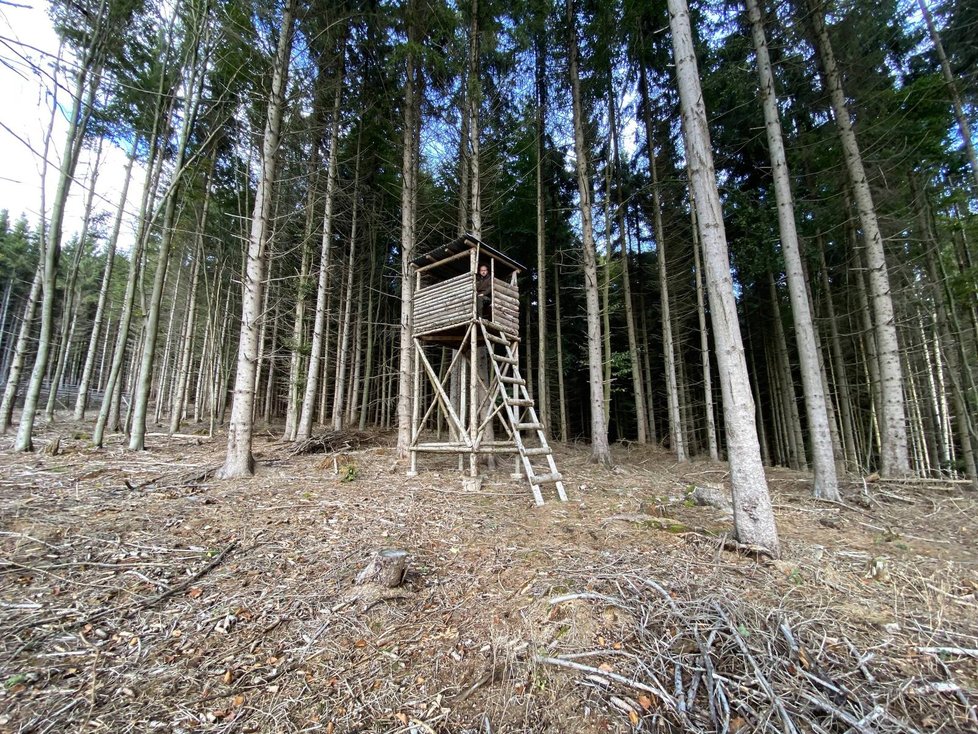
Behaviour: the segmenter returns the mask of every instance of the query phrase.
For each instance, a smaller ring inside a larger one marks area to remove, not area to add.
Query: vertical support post
[[[409,451],[410,457],[410,467],[407,473],[408,478],[417,476],[417,453],[416,449],[421,428],[419,422],[421,393],[420,388],[420,353],[423,348],[421,341],[417,337],[413,339],[416,353],[413,366],[413,390],[411,443]]]
[[[476,297],[473,290],[474,319],[470,324],[468,329],[469,347],[469,388],[468,392],[469,406],[469,432],[471,444],[471,451],[469,459],[469,473],[472,478],[476,477],[478,473],[477,465],[478,455],[477,451],[478,419],[478,366],[477,349],[478,345],[476,323],[480,316]],[[479,248],[471,249],[470,260],[470,268],[472,272],[478,274],[478,262]]]
[[[468,371],[465,364],[466,358],[464,353],[466,347],[464,337],[459,346],[459,351],[462,352],[460,365],[458,370],[459,392],[459,400],[458,415],[464,431],[465,429],[468,413],[468,392],[467,379]],[[458,468],[460,472],[464,470],[464,455],[460,452],[458,455]],[[463,441],[461,434],[458,438],[459,442]]]
[[[477,442],[479,423],[478,410],[479,406],[478,395],[478,358],[477,354],[478,344],[475,328],[470,327],[469,334],[469,431],[472,447],[469,462],[469,472],[471,477],[477,477]]]

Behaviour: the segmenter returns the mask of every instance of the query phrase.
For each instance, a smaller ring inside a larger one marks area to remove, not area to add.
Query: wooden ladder
[[[517,337],[509,337],[501,329],[498,335],[489,331],[485,323],[480,321],[483,336],[488,356],[495,374],[498,392],[502,398],[504,411],[499,414],[515,443],[536,504],[544,505],[541,489],[542,484],[554,484],[560,501],[568,501],[561,475],[558,471],[553,454],[536,411],[534,400],[530,398],[525,381],[521,376],[514,346],[518,341]],[[528,447],[523,434],[534,434],[539,445]],[[547,468],[534,466],[533,460],[547,462]],[[500,345],[504,351],[498,353],[494,345]]]

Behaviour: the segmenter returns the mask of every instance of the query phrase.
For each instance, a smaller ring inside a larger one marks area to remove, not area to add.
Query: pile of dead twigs
[[[328,454],[354,450],[366,447],[377,446],[377,434],[346,430],[339,431],[332,431],[300,441],[296,441],[288,450],[288,456],[323,453]]]
[[[618,609],[631,620],[630,641],[611,648],[535,658],[537,664],[572,670],[580,676],[579,683],[610,708],[628,717],[633,725],[693,732],[869,732],[978,731],[976,707],[966,686],[955,680],[954,659],[966,661],[976,650],[914,647],[906,666],[893,665],[893,649],[885,657],[859,648],[855,641],[821,632],[816,624],[797,619],[797,611],[772,610],[765,616],[745,602],[680,595],[647,578],[627,576],[616,582],[614,592],[569,594],[549,600],[554,606],[580,599]]]

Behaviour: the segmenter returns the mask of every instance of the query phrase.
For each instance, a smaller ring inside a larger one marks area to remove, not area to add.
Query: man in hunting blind
[[[478,272],[476,282],[477,306],[477,313],[480,318],[491,318],[491,279],[489,266],[485,263],[481,263],[478,268]]]

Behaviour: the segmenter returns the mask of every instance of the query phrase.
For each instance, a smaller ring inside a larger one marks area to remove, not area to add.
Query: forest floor
[[[39,449],[60,437],[59,453],[12,454],[8,436],[0,443],[0,731],[19,732],[626,732],[633,731],[978,732],[978,494],[957,483],[846,483],[843,505],[812,500],[809,475],[780,469],[768,472],[784,556],[775,562],[729,550],[730,516],[689,501],[691,485],[724,487],[725,465],[701,461],[679,465],[663,449],[616,445],[612,470],[590,465],[586,446],[559,447],[557,458],[571,500],[534,508],[528,486],[510,478],[511,463],[487,473],[481,490],[465,489],[452,461],[421,456],[418,477],[408,480],[387,436],[360,436],[339,453],[295,455],[269,432],[256,437],[257,476],[223,482],[212,477],[224,456],[225,438],[148,436],[148,451],[131,453],[116,435],[103,450],[91,450],[85,427],[61,423],[37,436]],[[410,551],[409,571],[402,587],[391,590],[353,584],[375,550],[394,547]]]

